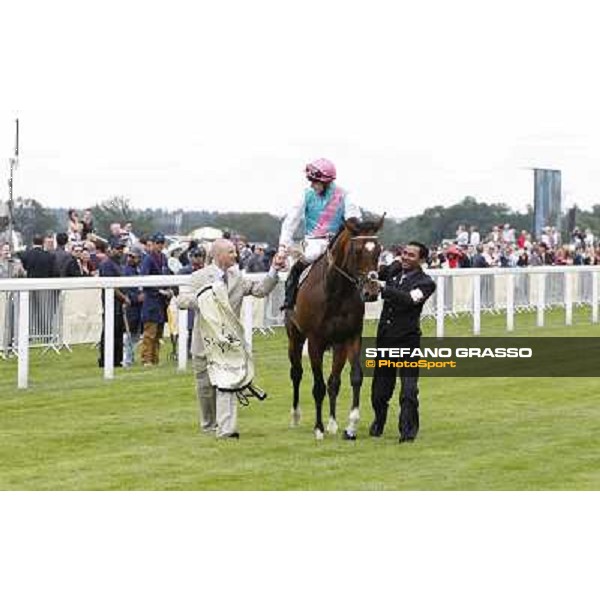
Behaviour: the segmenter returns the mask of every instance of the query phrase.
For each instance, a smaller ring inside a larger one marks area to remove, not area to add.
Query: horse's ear
[[[349,230],[352,235],[357,235],[359,228],[359,224],[360,226],[358,219],[354,217],[351,217],[344,222],[345,227]]]
[[[380,231],[383,226],[385,217],[387,213],[385,211],[378,222],[377,221],[376,227],[376,231]]]

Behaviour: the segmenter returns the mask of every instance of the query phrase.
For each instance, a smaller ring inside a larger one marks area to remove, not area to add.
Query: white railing
[[[537,310],[537,326],[543,326],[545,311],[558,306],[565,308],[565,325],[572,325],[573,306],[591,305],[591,322],[598,323],[599,276],[600,267],[535,267],[508,269],[461,269],[428,271],[437,283],[437,291],[424,307],[423,318],[435,318],[437,338],[444,337],[445,317],[471,313],[473,335],[481,334],[481,314],[506,312],[506,331],[514,331],[514,312]],[[61,302],[60,307],[77,305],[79,311],[89,310],[88,317],[98,319],[100,290],[105,288],[107,301],[104,317],[105,340],[104,349],[104,379],[114,378],[113,360],[114,316],[114,288],[183,286],[189,284],[191,275],[120,278],[16,279],[0,279],[0,293],[7,297],[11,292],[17,299],[16,306],[3,309],[17,316],[15,335],[18,359],[18,388],[28,388],[29,349],[35,341],[30,332],[30,293],[42,290],[97,290],[96,302]],[[268,298],[257,302],[250,297],[245,300],[242,313],[248,344],[252,343],[252,330],[262,331],[284,323],[279,309],[282,299],[283,281]],[[187,310],[178,310],[178,370],[187,369]],[[53,320],[61,330],[60,344],[67,345],[72,339],[63,337],[63,329],[71,333],[73,329],[70,317],[62,314],[58,320],[53,312]],[[381,308],[380,301],[366,305],[366,319],[378,318]],[[263,273],[245,276],[257,280],[264,278]],[[85,314],[78,312],[78,317],[86,322]],[[0,325],[5,326],[6,320],[0,319]]]

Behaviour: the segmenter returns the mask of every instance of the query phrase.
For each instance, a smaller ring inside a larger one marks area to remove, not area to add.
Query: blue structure
[[[561,171],[549,169],[534,169],[534,218],[533,231],[538,240],[544,227],[549,226],[553,226],[560,230],[561,222],[562,197],[561,192]]]

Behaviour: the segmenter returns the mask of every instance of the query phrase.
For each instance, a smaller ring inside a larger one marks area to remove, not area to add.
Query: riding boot
[[[299,280],[301,274],[307,265],[303,261],[299,260],[294,263],[291,269],[286,280],[285,291],[285,297],[284,304],[281,306],[281,310],[293,310],[295,303]]]

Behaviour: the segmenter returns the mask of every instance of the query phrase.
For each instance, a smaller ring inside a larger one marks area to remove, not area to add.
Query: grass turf
[[[267,401],[240,409],[241,440],[218,441],[197,432],[197,411],[191,372],[177,374],[175,364],[165,362],[156,369],[117,370],[115,381],[103,382],[94,349],[83,345],[59,356],[31,351],[30,390],[16,391],[16,360],[0,361],[0,489],[49,490],[255,490],[442,490],[600,489],[600,380],[596,378],[421,379],[421,434],[415,445],[398,445],[396,426],[398,410],[396,392],[384,438],[371,439],[367,432],[371,419],[369,379],[364,382],[359,440],[351,444],[334,435],[316,443],[312,433],[314,407],[311,395],[312,377],[306,364],[302,393],[303,424],[297,429],[288,428],[291,397],[284,331],[269,337],[255,336],[256,382],[270,393]],[[589,324],[589,309],[575,310],[574,325],[565,328],[563,311],[548,312],[544,329],[535,327],[535,313],[517,315],[515,336],[598,336],[600,326]],[[504,316],[483,316],[482,331],[485,336],[504,336]],[[346,424],[350,393],[346,371],[337,410],[340,429]],[[446,335],[469,335],[472,321],[465,317],[446,321]],[[427,320],[424,332],[433,335],[436,323]],[[375,332],[371,322],[366,333]]]

